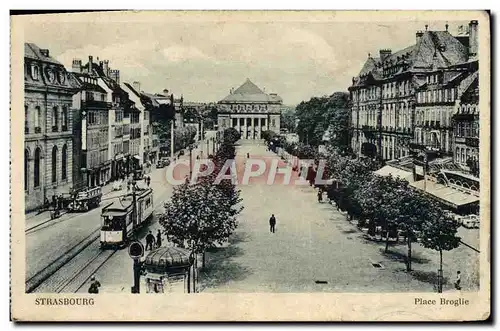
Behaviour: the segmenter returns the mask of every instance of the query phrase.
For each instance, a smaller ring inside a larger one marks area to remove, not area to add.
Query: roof
[[[190,253],[188,250],[176,247],[161,247],[151,251],[145,258],[144,265],[147,270],[157,270],[159,269],[165,272],[169,269],[180,268],[185,268],[190,266]]]
[[[363,83],[363,78],[371,74],[376,79],[381,79],[384,71],[384,67],[392,66],[398,63],[406,65],[405,71],[420,71],[424,69],[441,68],[456,65],[467,62],[468,58],[468,49],[460,40],[453,36],[447,31],[425,31],[422,36],[416,43],[389,55],[383,62],[380,58],[374,58],[369,56],[358,75],[353,81],[353,87]],[[403,72],[403,65],[399,70],[392,75]]]
[[[224,98],[221,102],[245,102],[268,103],[280,103],[283,101],[281,97],[274,93],[270,94],[265,93],[256,85],[247,78],[245,82],[233,92]]]
[[[37,45],[33,43],[25,43],[25,57],[49,63],[60,65],[62,66],[62,64],[49,55],[50,56],[45,56]]]
[[[391,176],[406,180],[411,183],[412,181],[413,183],[413,173],[411,172],[396,168],[389,165],[387,165],[376,171],[374,171],[374,174],[385,177],[391,175]]]
[[[91,83],[86,81],[85,78],[89,78],[96,79],[95,77],[91,77],[89,74],[85,73],[73,73],[73,74],[77,79],[81,86],[82,91],[83,90],[90,91],[94,91],[103,93],[107,93],[106,92],[100,85]]]
[[[427,181],[425,189],[425,192],[431,195],[438,200],[452,207],[457,208],[464,205],[475,203],[479,202],[479,197],[468,194],[457,190],[447,186],[430,181]],[[424,180],[421,180],[410,184],[413,187],[419,190],[424,191]]]

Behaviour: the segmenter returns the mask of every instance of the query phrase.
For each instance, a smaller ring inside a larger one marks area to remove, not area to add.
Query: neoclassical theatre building
[[[268,130],[280,133],[280,110],[283,101],[281,97],[274,93],[267,94],[251,81],[248,78],[239,88],[230,90],[230,94],[222,100],[218,102],[218,130],[223,131],[229,127],[233,127],[241,133],[242,139],[261,139],[261,132]]]

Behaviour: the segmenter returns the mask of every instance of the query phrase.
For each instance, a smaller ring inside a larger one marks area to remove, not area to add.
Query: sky
[[[121,16],[116,18],[64,19],[75,14],[59,14],[58,19],[33,19],[24,23],[24,40],[50,50],[50,54],[70,69],[74,57],[87,63],[89,54],[100,60],[108,59],[111,69],[119,69],[122,82],[140,81],[142,91],[156,93],[168,89],[178,96],[183,95],[185,101],[216,102],[224,98],[231,88],[236,88],[248,78],[268,93],[278,93],[287,105],[295,105],[314,96],[329,95],[337,91],[346,91],[366,60],[369,53],[377,57],[380,48],[389,48],[394,52],[415,43],[416,30],[425,30],[425,24],[429,25],[429,30],[445,30],[445,21],[427,21],[421,20],[356,22],[328,20],[245,20],[241,19],[213,20],[196,19],[182,20],[177,18],[128,20]],[[450,33],[456,34],[458,25],[467,25],[468,21],[448,21]]]

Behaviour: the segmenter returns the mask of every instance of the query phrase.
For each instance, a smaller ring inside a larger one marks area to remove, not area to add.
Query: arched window
[[[62,170],[61,178],[62,180],[66,180],[67,178],[67,144],[63,145],[62,152],[61,160],[62,162],[61,166]]]
[[[52,150],[52,181],[53,183],[57,182],[57,146],[54,146]]]
[[[40,148],[36,148],[34,155],[34,187],[39,187],[40,185],[40,164],[41,152]]]
[[[25,150],[24,155],[24,189],[27,191],[29,187],[29,170],[28,166],[29,158],[29,152],[26,148]]]

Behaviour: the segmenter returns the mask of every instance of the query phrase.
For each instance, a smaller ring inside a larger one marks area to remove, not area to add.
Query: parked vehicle
[[[170,160],[167,158],[161,158],[163,159],[158,160],[156,167],[159,168],[163,168],[169,165],[170,164]]]
[[[72,202],[69,203],[68,208],[70,211],[77,212],[85,212],[93,208],[98,207],[101,201],[102,195],[102,191],[101,187],[97,186],[92,188],[86,188],[76,193]]]
[[[118,181],[113,182],[112,190],[115,191],[119,191],[123,189],[123,182],[120,180],[116,180]]]
[[[149,220],[152,215],[154,210],[153,201],[153,190],[149,188],[139,189],[136,190],[135,208],[132,193],[127,194],[119,201],[114,202],[103,208],[101,214],[101,223],[100,240],[101,248],[112,247],[126,247],[132,235],[137,231]]]
[[[463,227],[468,228],[479,228],[479,224],[480,224],[478,215],[472,214],[471,215],[463,216],[461,220],[461,223]]]

